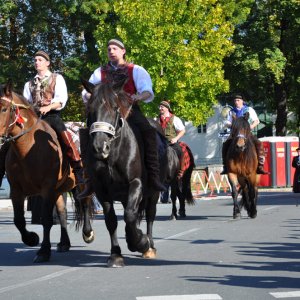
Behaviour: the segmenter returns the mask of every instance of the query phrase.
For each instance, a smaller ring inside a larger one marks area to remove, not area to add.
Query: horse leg
[[[257,187],[250,185],[249,188],[249,199],[250,207],[248,212],[248,216],[251,218],[256,218],[257,214],[256,204],[257,200]]]
[[[126,234],[126,239],[129,250],[133,252],[137,251],[141,253],[145,253],[150,247],[150,243],[147,235],[143,234],[142,230],[138,229],[137,225],[138,223],[138,215],[139,205],[141,201],[142,193],[142,187],[141,180],[136,178],[130,183],[128,195],[128,201],[124,211],[124,220],[126,224],[125,228]]]
[[[179,215],[181,218],[185,218],[186,217],[185,206],[185,196],[184,198],[183,192],[178,192],[179,206],[180,204],[179,211]]]
[[[156,206],[159,196],[159,192],[156,192],[150,196],[148,200],[148,205],[146,209],[146,214],[147,230],[147,234],[150,241],[150,248],[144,253],[143,254],[143,258],[156,258],[156,248],[154,247],[153,234],[152,236],[153,230],[153,224],[155,219],[156,213]]]
[[[232,195],[234,207],[233,208],[233,219],[235,219],[240,218],[241,214],[240,215],[240,210],[237,199],[238,197],[239,192],[237,188],[237,182],[233,181],[229,176],[229,180],[232,190]]]
[[[32,247],[37,246],[39,243],[39,237],[35,232],[31,232],[27,231],[26,226],[26,221],[24,215],[25,214],[24,209],[24,204],[25,198],[23,195],[19,195],[14,192],[14,189],[12,189],[11,196],[13,206],[14,214],[14,223],[21,235],[22,240],[25,245]]]
[[[50,196],[46,197],[43,197],[42,215],[43,235],[43,240],[40,249],[38,250],[34,260],[35,263],[40,263],[49,261],[51,256],[50,232],[53,225],[53,210],[56,199],[55,195],[54,198]]]
[[[124,267],[124,259],[121,253],[121,249],[118,242],[117,231],[118,224],[118,220],[113,206],[113,202],[107,202],[101,201],[101,204],[103,208],[103,210],[105,221],[106,227],[109,233],[111,241],[111,248],[110,255],[107,261],[107,267],[117,268],[120,267]],[[97,198],[100,199],[98,195],[97,194]]]
[[[170,217],[170,220],[176,220],[178,219],[176,203],[177,197],[177,182],[173,183],[171,185],[171,193],[170,197],[172,202],[172,213]]]
[[[61,226],[61,234],[60,241],[57,245],[57,252],[66,252],[70,250],[71,245],[69,237],[67,230],[67,212],[65,203],[63,195],[60,195],[57,200],[56,203],[56,207]]]
[[[91,196],[85,197],[84,199],[80,200],[79,200],[77,195],[81,192],[81,186],[77,185],[76,187],[71,190],[72,194],[75,201],[75,212],[77,220],[79,224],[76,225],[76,229],[79,229],[79,225],[81,225],[82,224],[82,220],[83,218],[83,225],[82,232],[83,240],[87,243],[91,243],[94,241],[95,235],[91,225],[90,217],[91,213],[91,208],[92,200]]]

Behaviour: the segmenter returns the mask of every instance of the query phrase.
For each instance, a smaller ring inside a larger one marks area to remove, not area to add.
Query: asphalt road
[[[22,244],[19,234],[13,223],[12,211],[8,209],[0,211],[0,299],[74,299],[145,300],[176,300],[217,299],[235,300],[288,299],[300,299],[300,207],[296,206],[297,197],[300,203],[300,194],[285,192],[259,194],[258,216],[255,220],[249,219],[244,211],[241,220],[232,220],[232,201],[230,197],[198,199],[195,206],[187,207],[187,218],[170,222],[171,204],[157,204],[157,218],[154,228],[154,234],[158,257],[154,260],[142,259],[138,253],[132,253],[127,249],[124,237],[124,224],[122,217],[123,211],[120,204],[116,205],[120,220],[118,230],[122,249],[126,264],[124,268],[112,269],[106,268],[106,260],[109,254],[110,244],[103,217],[98,215],[92,223],[97,237],[92,244],[84,244],[80,232],[76,232],[70,218],[69,230],[72,246],[71,251],[67,253],[55,253],[55,247],[59,239],[60,228],[56,225],[52,228],[51,235],[53,252],[50,262],[45,264],[32,264],[37,248],[30,248]],[[42,226],[29,224],[28,227],[42,236]],[[28,223],[31,215],[26,212]],[[140,227],[145,228],[144,222]],[[71,207],[69,211],[71,217]]]

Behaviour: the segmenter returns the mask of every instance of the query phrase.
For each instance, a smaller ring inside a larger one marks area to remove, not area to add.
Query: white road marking
[[[59,277],[65,274],[79,270],[81,268],[75,267],[77,268],[69,268],[61,271],[55,272],[51,274],[35,279],[27,281],[17,284],[5,287],[0,289],[0,294],[5,292],[13,290],[18,288],[27,286],[35,283],[44,281],[58,277]]]
[[[274,209],[279,207],[281,206],[273,206],[265,208],[264,207],[263,211]]]
[[[271,293],[269,294],[278,299],[281,298],[293,298],[300,297],[300,291],[292,291],[288,292],[277,292]]]
[[[156,239],[158,240],[155,239],[155,244],[156,243],[164,242],[165,241],[175,238],[186,235],[186,234],[194,232],[203,229],[201,228],[194,228],[189,230],[188,230],[174,235],[160,239]]]
[[[222,298],[217,294],[196,294],[194,295],[174,295],[156,296],[140,297],[136,297],[136,300],[222,300]]]

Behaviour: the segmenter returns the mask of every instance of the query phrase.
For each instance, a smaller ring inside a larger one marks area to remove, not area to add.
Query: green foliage
[[[300,67],[299,63],[300,53],[299,41],[300,31],[300,6],[298,0],[277,0],[269,1],[257,0],[253,5],[247,21],[236,27],[233,41],[236,46],[235,50],[229,58],[225,60],[226,78],[230,81],[232,89],[242,91],[251,100],[262,107],[270,113],[277,113],[276,130],[277,135],[285,135],[287,132],[287,112],[292,111],[299,115],[299,85]]]
[[[229,82],[224,80],[223,65],[223,60],[233,49],[231,38],[234,29],[233,22],[240,20],[241,16],[247,14],[246,4],[238,18],[235,1],[198,0],[194,1],[181,1],[161,0],[152,2],[124,0],[124,1],[111,2],[111,15],[115,15],[113,26],[106,19],[98,26],[96,34],[102,60],[105,61],[106,53],[106,42],[113,37],[120,37],[126,45],[127,51],[127,60],[143,66],[150,74],[152,78],[156,97],[154,102],[150,105],[144,105],[145,112],[149,115],[157,115],[157,104],[164,99],[170,100],[175,113],[186,120],[191,120],[194,124],[205,123],[207,119],[213,112],[212,107],[217,101],[217,97],[220,93],[227,92],[229,88]],[[250,1],[240,1],[245,4]]]

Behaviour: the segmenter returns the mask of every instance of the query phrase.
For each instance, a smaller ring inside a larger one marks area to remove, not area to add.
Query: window
[[[206,133],[207,131],[207,125],[205,124],[201,124],[203,125],[200,125],[197,127],[198,133]]]

